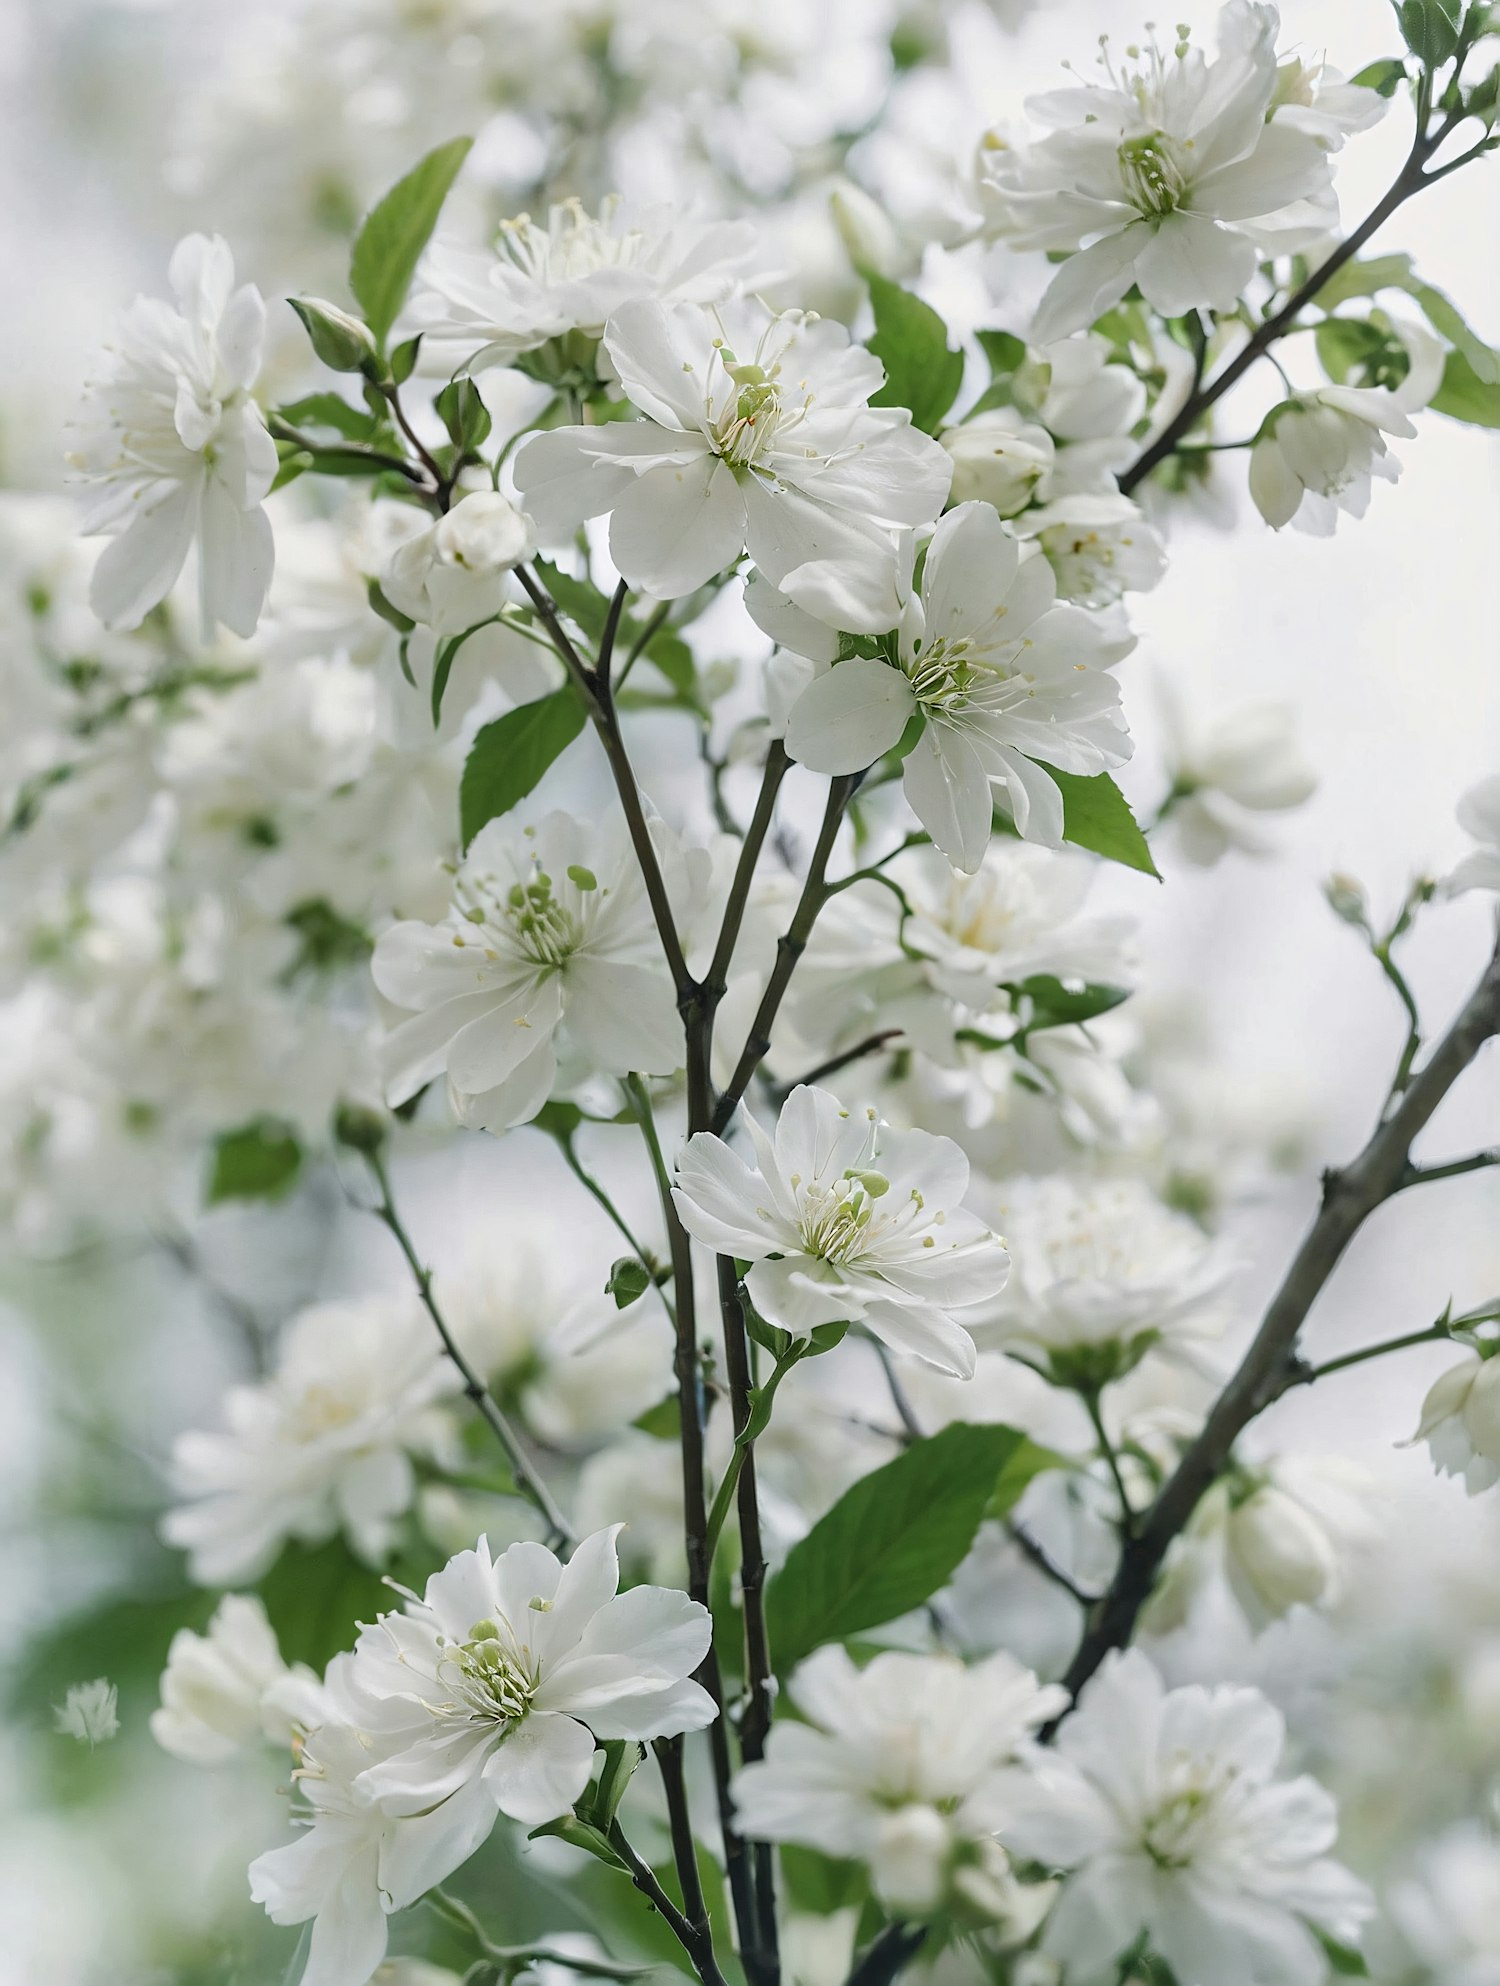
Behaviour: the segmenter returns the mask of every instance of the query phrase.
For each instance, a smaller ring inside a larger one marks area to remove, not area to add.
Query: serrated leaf
[[[234,1199],[279,1199],[292,1189],[302,1166],[302,1149],[291,1128],[278,1120],[264,1118],[218,1137],[205,1201],[210,1206]]]
[[[1413,54],[1430,69],[1448,62],[1458,44],[1462,0],[1400,0],[1396,13],[1402,34]]]
[[[949,1579],[968,1552],[1002,1472],[1027,1437],[1009,1428],[956,1423],[914,1444],[889,1463],[857,1481],[793,1549],[767,1588],[765,1611],[777,1671],[786,1673],[817,1647],[893,1620],[921,1605]]]
[[[460,784],[460,839],[465,850],[485,823],[506,813],[533,790],[558,757],[580,734],[586,721],[583,707],[570,686],[505,714],[479,730],[466,761]]]
[[[1450,352],[1445,365],[1442,384],[1430,403],[1432,409],[1460,421],[1489,428],[1500,428],[1500,384],[1488,384],[1479,379],[1461,352]]]
[[[1121,791],[1108,773],[1088,776],[1065,772],[1049,766],[1046,770],[1062,792],[1064,807],[1064,838],[1068,842],[1160,880],[1146,839]]]
[[[887,381],[869,402],[874,407],[907,407],[915,426],[929,433],[935,432],[955,400],[964,376],[963,353],[950,350],[946,325],[936,311],[918,297],[872,272],[867,277],[876,325],[867,347],[884,365]]]
[[[364,221],[355,240],[350,263],[350,287],[363,308],[369,326],[381,348],[403,306],[419,260],[431,236],[448,193],[471,148],[472,140],[463,136],[431,151],[376,204]]]

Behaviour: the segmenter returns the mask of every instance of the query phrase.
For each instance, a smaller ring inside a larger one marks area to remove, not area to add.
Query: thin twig
[[[626,1838],[616,1821],[609,1827],[609,1842],[626,1866],[634,1886],[652,1904],[687,1953],[705,1986],[726,1986],[708,1935],[685,1916],[671,1900],[653,1872]]]
[[[538,1510],[548,1527],[548,1544],[555,1549],[572,1545],[575,1535],[529,1460],[521,1440],[456,1341],[434,1297],[432,1271],[420,1259],[396,1208],[387,1169],[379,1152],[367,1152],[366,1157],[381,1198],[373,1210],[394,1237],[407,1262],[422,1303],[437,1332],[445,1352],[460,1374],[464,1391],[502,1446],[518,1490]]]
[[[1411,1145],[1487,1040],[1500,1031],[1500,947],[1498,943],[1483,977],[1449,1030],[1412,1079],[1394,1113],[1380,1122],[1357,1159],[1345,1171],[1326,1174],[1322,1205],[1264,1316],[1255,1338],[1204,1425],[1131,1538],[1126,1539],[1114,1579],[1092,1614],[1064,1681],[1074,1698],[1112,1649],[1126,1645],[1168,1551],[1223,1468],[1242,1430],[1287,1389],[1289,1373],[1295,1374],[1296,1341],[1309,1312],[1364,1220],[1407,1183]]]
[[[897,1922],[886,1927],[861,1956],[849,1974],[846,1986],[889,1986],[926,1940],[928,1927]]]

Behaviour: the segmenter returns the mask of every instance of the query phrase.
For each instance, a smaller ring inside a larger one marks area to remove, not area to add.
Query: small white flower
[[[1016,527],[1020,535],[1037,543],[1054,571],[1057,591],[1066,601],[1095,610],[1110,607],[1127,593],[1152,590],[1167,568],[1162,540],[1132,500],[1117,493],[1087,490],[1063,495],[1019,518]]]
[[[1166,734],[1165,753],[1173,789],[1167,812],[1184,856],[1196,865],[1211,866],[1231,849],[1262,855],[1271,845],[1254,817],[1291,810],[1303,804],[1317,788],[1318,776],[1297,742],[1295,709],[1289,704],[1263,701],[1203,715],[1193,714],[1164,683],[1159,696]]]
[[[54,1707],[55,1730],[92,1748],[117,1736],[119,1728],[117,1687],[105,1678],[70,1686],[62,1704]]]
[[[515,484],[543,536],[563,536],[589,517],[611,513],[610,556],[629,585],[664,599],[688,594],[729,568],[745,550],[774,585],[834,627],[878,632],[896,618],[897,530],[931,522],[943,505],[951,480],[951,460],[937,443],[912,426],[906,411],[866,405],[883,380],[881,364],[832,321],[744,305],[722,312],[638,300],[611,315],[603,340],[623,386],[644,419],[538,433],[515,456]]]
[[[1212,1303],[1230,1274],[1231,1261],[1190,1219],[1165,1207],[1142,1181],[1133,1178],[1082,1180],[1056,1176],[1012,1182],[1000,1195],[999,1215],[1013,1259],[1013,1275],[995,1315],[1004,1346],[1041,1361],[1060,1383],[1090,1387],[1118,1379],[1151,1350],[1192,1363],[1202,1341],[1221,1327]]]
[[[698,1132],[684,1146],[673,1196],[685,1227],[705,1245],[752,1263],[745,1284],[759,1314],[801,1339],[829,1322],[862,1322],[884,1342],[965,1377],[973,1372],[975,1353],[970,1333],[949,1313],[995,1298],[1005,1281],[1006,1254],[989,1230],[961,1205],[968,1183],[968,1162],[957,1143],[919,1131],[891,1131],[872,1109],[849,1111],[828,1091],[799,1084],[784,1104],[773,1137],[748,1118],[757,1159],[754,1171],[720,1137]]]
[[[805,1722],[776,1721],[763,1760],[743,1767],[732,1787],[741,1827],[752,1838],[799,1843],[869,1864],[877,1895],[893,1910],[916,1917],[930,1916],[957,1899],[990,1905],[994,1915],[1009,1916],[1020,1900],[994,1836],[1007,1815],[1006,1795],[1018,1747],[1069,1701],[1064,1690],[1046,1685],[1004,1652],[968,1668],[949,1657],[885,1653],[858,1669],[843,1648],[829,1645],[808,1658],[794,1673],[787,1692]]]
[[[389,1815],[424,1816],[476,1785],[489,1808],[536,1827],[569,1811],[588,1785],[596,1742],[618,1738],[643,1741],[703,1728],[715,1715],[712,1697],[690,1677],[707,1652],[711,1632],[708,1611],[678,1591],[642,1585],[620,1594],[614,1526],[583,1539],[566,1565],[538,1543],[520,1542],[492,1560],[486,1540],[458,1555],[427,1582],[424,1599],[361,1630],[349,1676],[361,1704],[361,1726],[374,1734],[385,1755],[360,1775],[356,1784]]]
[[[1334,530],[1339,509],[1360,518],[1368,507],[1374,476],[1394,483],[1401,465],[1387,452],[1383,432],[1411,438],[1417,431],[1395,395],[1385,389],[1332,385],[1295,397],[1273,410],[1251,452],[1249,490],[1258,510],[1276,530],[1291,522],[1312,535],[1327,536]]]
[[[590,1074],[672,1073],[684,1055],[681,1026],[638,862],[617,817],[590,823],[556,812],[529,829],[499,817],[480,830],[455,878],[453,906],[442,924],[399,923],[380,937],[371,966],[377,989],[398,1007],[414,1011],[388,1035],[385,1051],[388,1101],[397,1106],[445,1071],[457,1113],[472,1127],[498,1131],[533,1117],[559,1080],[570,1083]],[[679,918],[696,900],[707,881],[708,851],[684,849],[659,821],[651,832]]]
[[[96,564],[91,593],[94,609],[108,627],[135,628],[174,586],[194,542],[198,545],[199,588],[205,635],[221,622],[239,636],[253,634],[268,592],[274,557],[271,527],[261,505],[277,472],[277,451],[250,393],[261,364],[266,307],[254,286],[235,288],[232,257],[223,239],[192,235],[177,246],[168,271],[177,306],[139,298],[128,313],[102,375],[87,388],[70,467],[99,493],[84,518],[83,531],[114,537]]]
[[[979,185],[989,233],[1016,248],[1074,251],[1053,279],[1036,316],[1036,337],[1045,341],[1088,326],[1136,284],[1158,312],[1174,317],[1202,305],[1231,310],[1265,254],[1304,246],[1334,219],[1327,153],[1321,139],[1270,113],[1278,82],[1275,7],[1234,0],[1219,13],[1219,58],[1211,62],[1184,39],[1166,54],[1155,44],[1127,50],[1133,65],[1116,70],[1106,50],[1104,83],[1062,89],[1030,100],[1027,109],[1050,134],[1019,149],[992,132],[980,148]]]
[[[265,1571],[288,1539],[317,1544],[342,1530],[359,1555],[377,1564],[389,1549],[395,1521],[410,1506],[416,1485],[411,1456],[440,1454],[451,1441],[450,1424],[436,1402],[457,1388],[457,1377],[414,1299],[371,1296],[312,1306],[286,1327],[273,1376],[262,1383],[231,1388],[224,1402],[225,1431],[185,1433],[173,1446],[172,1479],[182,1502],[163,1519],[163,1537],[190,1553],[193,1578],[206,1586],[248,1580]]]
[[[940,440],[955,462],[951,496],[955,505],[978,500],[989,504],[1004,517],[1012,517],[1027,507],[1045,483],[1057,453],[1051,435],[1013,408],[994,408],[942,433]]]
[[[1045,558],[1022,558],[1020,547],[990,505],[970,502],[948,513],[933,533],[919,598],[909,602],[899,633],[899,666],[856,656],[817,676],[790,712],[786,747],[799,761],[827,774],[863,770],[896,745],[914,718],[922,731],[903,762],[904,791],[919,820],[952,863],[968,873],[977,867],[990,840],[995,785],[1005,789],[1020,834],[1056,847],[1063,841],[1063,798],[1046,765],[1089,776],[1123,762],[1131,753],[1117,685],[1104,667],[1107,638],[1085,613],[1056,604],[1056,584]]]
[[[713,304],[729,299],[748,272],[756,251],[756,237],[749,222],[689,222],[667,209],[636,209],[610,195],[592,217],[575,198],[551,206],[545,228],[526,215],[502,223],[493,251],[474,251],[440,240],[425,255],[409,316],[429,349],[438,349],[469,373],[514,364],[521,356],[574,334],[597,342],[611,313],[632,299]],[[586,357],[565,347],[558,359]]]
[[[183,1628],[173,1636],[161,1682],[161,1707],[151,1715],[150,1732],[163,1749],[188,1763],[215,1766],[261,1739],[284,1747],[291,1743],[294,1726],[303,1722],[319,1688],[316,1677],[302,1665],[291,1668],[282,1660],[276,1636],[261,1600],[253,1594],[227,1594],[216,1609],[205,1636]]]
[[[1002,1834],[1008,1847],[1069,1873],[1042,1933],[1042,1949],[1065,1963],[1070,1986],[1102,1986],[1117,1979],[1119,1957],[1143,1934],[1180,1979],[1212,1981],[1214,1986],[1321,1986],[1328,1968],[1317,1930],[1352,1946],[1374,1906],[1365,1886],[1329,1856],[1338,1832],[1333,1799],[1310,1778],[1277,1778],[1286,1733],[1280,1713],[1255,1689],[1189,1687],[1167,1691],[1152,1664],[1136,1650],[1112,1656],[1084,1691],[1050,1751],[1031,1754],[1032,1803]]]
[[[1496,1986],[1500,1979],[1500,1839],[1492,1827],[1468,1820],[1446,1829],[1420,1848],[1416,1870],[1390,1885],[1384,1901],[1394,1931],[1400,1958],[1409,1961],[1412,1970],[1402,1970],[1398,1977],[1421,1982],[1421,1986]]]
[[[504,496],[494,490],[469,493],[432,525],[398,546],[380,576],[381,592],[399,611],[442,636],[461,633],[496,615],[508,597],[506,575],[535,552],[532,521]]]
[[[1457,817],[1460,825],[1477,844],[1474,850],[1459,862],[1443,883],[1445,893],[1451,896],[1473,889],[1500,890],[1500,775],[1492,775],[1465,791],[1458,804]]]
[[[1411,1442],[1426,1441],[1435,1468],[1440,1474],[1463,1477],[1467,1493],[1472,1497],[1500,1483],[1500,1358],[1473,1351],[1437,1379],[1424,1400],[1419,1426]]]

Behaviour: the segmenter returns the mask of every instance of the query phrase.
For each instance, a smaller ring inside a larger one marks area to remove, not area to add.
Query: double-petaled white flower
[[[97,492],[82,521],[85,532],[112,535],[95,568],[90,596],[96,613],[109,627],[134,627],[171,591],[195,542],[198,549],[199,589],[205,632],[220,623],[243,637],[254,632],[269,586],[275,556],[271,528],[261,505],[277,473],[277,451],[250,392],[260,369],[265,322],[265,303],[252,285],[235,288],[232,256],[223,239],[192,235],[178,245],[168,270],[177,305],[140,297],[129,310],[98,377],[88,385],[69,461],[76,477]]]
[[[342,1530],[358,1554],[377,1563],[389,1549],[396,1519],[409,1508],[415,1490],[414,1455],[438,1456],[451,1442],[450,1422],[437,1403],[457,1388],[457,1378],[414,1299],[371,1296],[312,1306],[288,1325],[272,1375],[262,1383],[231,1388],[224,1401],[225,1430],[185,1432],[174,1445],[171,1478],[181,1501],[162,1521],[166,1540],[189,1552],[193,1577],[203,1585],[221,1585],[254,1578],[267,1569],[286,1540],[319,1543]]]
[[[496,615],[507,598],[507,574],[532,555],[535,547],[531,520],[499,492],[485,490],[467,494],[435,523],[398,545],[381,575],[381,591],[398,610],[441,636],[461,633]]]
[[[860,1321],[887,1344],[966,1377],[973,1372],[975,1352],[968,1330],[950,1313],[993,1299],[1003,1286],[1008,1266],[1004,1249],[979,1219],[961,1206],[970,1175],[967,1159],[956,1142],[920,1131],[892,1131],[872,1109],[850,1110],[826,1090],[799,1085],[786,1100],[772,1136],[748,1118],[757,1161],[754,1170],[721,1138],[702,1131],[689,1138],[679,1161],[674,1199],[686,1229],[705,1245],[751,1263],[745,1286],[759,1314],[801,1339],[823,1324]]]
[[[536,434],[515,457],[515,484],[543,536],[568,534],[586,518],[611,513],[610,556],[629,585],[662,598],[685,596],[734,565],[745,549],[768,579],[831,625],[857,631],[881,631],[895,620],[899,529],[929,523],[941,510],[951,479],[950,457],[900,410],[867,406],[884,377],[881,365],[837,324],[795,312],[778,315],[745,303],[719,312],[636,300],[613,312],[603,339],[624,391],[645,418]]]
[[[611,313],[627,302],[641,299],[708,305],[728,300],[748,274],[757,248],[750,222],[691,222],[666,209],[637,209],[610,195],[591,216],[576,198],[551,205],[544,227],[526,214],[502,223],[492,251],[477,251],[439,240],[425,255],[409,316],[427,344],[471,373],[509,364],[555,341],[564,341],[556,355],[558,368],[593,362],[589,347],[598,340]]]
[[[999,1196],[999,1215],[1013,1260],[1013,1275],[995,1315],[1005,1347],[1038,1362],[1060,1383],[1092,1388],[1119,1378],[1151,1350],[1193,1363],[1204,1341],[1223,1327],[1214,1305],[1233,1263],[1189,1218],[1166,1207],[1139,1178],[1076,1180],[1060,1176],[1011,1182]]]
[[[372,969],[379,992],[412,1015],[392,1029],[384,1049],[388,1099],[397,1106],[445,1071],[456,1110],[470,1126],[498,1131],[531,1118],[559,1080],[576,1081],[589,1074],[671,1073],[683,1059],[682,1032],[639,864],[618,819],[590,823],[558,812],[523,830],[504,817],[489,823],[477,834],[455,879],[453,905],[442,924],[397,923],[377,943]],[[683,849],[659,821],[651,829],[669,893],[680,916],[707,884],[708,852]]]
[[[1172,784],[1167,810],[1183,854],[1193,863],[1211,867],[1232,848],[1251,854],[1264,854],[1271,845],[1256,817],[1297,808],[1315,792],[1318,774],[1297,742],[1295,710],[1290,704],[1262,701],[1201,715],[1185,706],[1169,684],[1159,686],[1167,762]]]
[[[904,791],[919,819],[949,860],[968,873],[977,867],[990,840],[995,785],[1004,789],[1021,835],[1057,847],[1064,831],[1062,795],[1046,766],[1090,776],[1125,761],[1131,750],[1116,682],[1102,665],[1109,657],[1108,637],[1083,611],[1057,604],[1053,569],[1044,557],[1027,557],[989,504],[963,503],[939,522],[927,554],[920,595],[909,602],[897,637],[897,664],[854,656],[816,678],[791,710],[786,747],[800,761],[826,774],[861,771],[896,745],[914,719],[921,731],[903,762]]]
[[[1321,1986],[1328,1962],[1319,1932],[1352,1946],[1373,1906],[1367,1890],[1329,1854],[1338,1836],[1334,1801],[1313,1779],[1277,1777],[1286,1731],[1280,1714],[1256,1689],[1189,1687],[1168,1691],[1149,1660],[1136,1651],[1113,1655],[1086,1689],[1051,1750],[1032,1754],[1026,1808],[1002,1830],[1008,1847],[1068,1875],[1042,1933],[1041,1948],[1064,1964],[1070,1986],[1101,1986],[1118,1978],[1120,1960],[1143,1935],[1180,1980],[1212,1981],[1214,1986]]]
[[[423,1598],[361,1630],[351,1671],[362,1727],[372,1734],[384,1755],[361,1776],[360,1786],[387,1814],[432,1817],[467,1788],[480,1783],[490,1808],[535,1827],[567,1813],[588,1786],[597,1740],[647,1740],[703,1728],[715,1717],[713,1698],[691,1678],[711,1640],[708,1611],[681,1592],[643,1585],[619,1594],[618,1524],[585,1538],[565,1565],[539,1543],[519,1542],[492,1560],[486,1540],[458,1555],[428,1581]]]
[[[1069,1702],[1065,1690],[1045,1685],[1005,1652],[967,1668],[950,1657],[884,1652],[860,1670],[842,1647],[828,1646],[811,1655],[794,1673],[787,1693],[805,1722],[776,1721],[763,1760],[743,1767],[733,1784],[741,1829],[752,1838],[798,1843],[868,1864],[877,1894],[892,1910],[920,1918],[956,1904],[1007,1918],[1025,1905],[994,1836],[1008,1815],[1006,1796],[1018,1747]]]
[[[1106,82],[1052,92],[1028,101],[1029,114],[1051,131],[1035,143],[1016,148],[994,131],[982,142],[978,186],[989,232],[1017,249],[1076,250],[1057,272],[1036,315],[1035,334],[1043,342],[1089,326],[1135,284],[1162,315],[1175,316],[1200,306],[1231,310],[1265,254],[1305,246],[1335,219],[1325,143],[1287,118],[1270,117],[1279,77],[1274,41],[1280,21],[1275,7],[1232,0],[1220,13],[1218,57],[1211,61],[1184,38],[1166,54],[1153,42],[1117,71],[1105,52]]]

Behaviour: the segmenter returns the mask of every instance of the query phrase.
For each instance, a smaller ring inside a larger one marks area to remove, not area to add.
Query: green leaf
[[[653,665],[680,696],[690,702],[697,696],[696,667],[691,649],[686,641],[672,630],[664,629],[651,639],[643,652],[646,659]]]
[[[1356,297],[1374,296],[1383,288],[1409,288],[1413,280],[1412,257],[1403,252],[1383,256],[1351,261],[1332,273],[1317,291],[1316,300],[1319,308],[1331,311],[1340,303]]]
[[[1010,1428],[956,1423],[908,1448],[892,1461],[856,1482],[793,1549],[766,1591],[767,1623],[776,1666],[783,1674],[824,1643],[845,1638],[909,1613],[943,1586],[967,1554],[1001,1474],[1026,1438]]]
[[[491,417],[473,380],[465,375],[449,382],[436,397],[435,409],[456,448],[467,453],[478,449],[489,436],[492,426]]]
[[[1406,77],[1405,62],[1396,58],[1382,58],[1370,64],[1349,79],[1352,85],[1371,89],[1383,98],[1390,99]]]
[[[638,1416],[631,1425],[655,1439],[674,1442],[679,1439],[681,1427],[680,1403],[676,1395],[670,1395]]]
[[[1318,1926],[1312,1925],[1312,1929],[1328,1960],[1331,1970],[1336,1976],[1366,1978],[1370,1977],[1367,1962],[1359,1951],[1340,1942]]]
[[[212,1206],[232,1199],[279,1199],[289,1192],[296,1181],[302,1164],[302,1149],[291,1128],[278,1120],[264,1118],[221,1136],[217,1141],[205,1203]]]
[[[1005,1518],[1019,1501],[1030,1483],[1039,1475],[1053,1469],[1069,1467],[1068,1459],[1020,1434],[1017,1444],[1003,1465],[984,1513],[986,1520],[997,1520]]]
[[[867,346],[885,367],[886,382],[869,403],[876,407],[904,407],[910,410],[914,424],[928,433],[935,432],[957,396],[964,372],[963,354],[949,349],[947,329],[941,317],[922,300],[895,284],[870,272],[867,277],[875,318],[875,330]]]
[[[531,1830],[527,1839],[556,1837],[584,1851],[612,1868],[629,1873],[628,1865],[613,1847],[600,1829],[571,1813]]]
[[[1090,777],[1062,771],[1049,766],[1045,769],[1064,795],[1064,840],[1160,880],[1146,840],[1120,790],[1107,772]]]
[[[454,664],[463,647],[473,635],[499,621],[501,616],[497,614],[477,623],[442,643],[437,650],[430,694],[430,709],[434,729],[439,725],[443,700]]]
[[[1413,54],[1429,68],[1434,68],[1448,61],[1457,47],[1462,0],[1400,0],[1396,14],[1402,34]]]
[[[1328,317],[1316,326],[1315,343],[1319,361],[1330,379],[1342,385],[1353,373],[1370,365],[1390,342],[1377,326],[1353,318]]]
[[[330,428],[352,442],[369,443],[374,439],[380,425],[370,413],[354,406],[333,391],[323,391],[310,394],[276,409],[274,414],[294,427],[304,428],[310,425]]]
[[[606,1830],[614,1818],[631,1778],[644,1758],[644,1747],[635,1741],[609,1740],[601,1743],[602,1761],[597,1780],[579,1803],[582,1819],[602,1831]]]
[[[463,136],[430,152],[376,204],[364,221],[354,243],[350,266],[350,287],[364,310],[370,328],[381,348],[403,305],[421,255],[431,236],[448,193],[471,148],[472,140]]]
[[[533,563],[535,570],[553,601],[594,644],[602,637],[609,611],[609,599],[589,581],[569,575],[550,561],[538,557]]]
[[[1028,1028],[1084,1023],[1122,1004],[1129,996],[1128,989],[1092,982],[1070,989],[1054,974],[1035,974],[1017,984],[1012,990],[1030,999],[1037,1017],[1028,1023]]]
[[[613,1296],[617,1309],[624,1309],[638,1300],[651,1285],[652,1279],[649,1270],[638,1258],[632,1256],[618,1258],[612,1265],[605,1288],[607,1293]]]
[[[991,330],[977,330],[975,336],[990,366],[992,380],[1011,376],[1026,362],[1027,350],[1024,340],[1009,331]]]
[[[1410,287],[1411,294],[1437,332],[1449,342],[1466,360],[1478,380],[1487,385],[1500,384],[1500,354],[1472,331],[1457,308],[1443,292],[1428,283],[1413,283]]]
[[[353,1646],[359,1623],[373,1621],[378,1613],[391,1611],[398,1602],[378,1571],[356,1559],[341,1537],[314,1549],[289,1543],[257,1587],[287,1662],[304,1661],[321,1673],[332,1656]],[[404,1567],[420,1589],[429,1567]]]
[[[1430,403],[1432,409],[1461,421],[1490,428],[1500,428],[1500,386],[1482,381],[1462,353],[1456,351],[1449,354],[1444,370],[1442,384]]]
[[[367,596],[370,607],[379,617],[402,634],[410,634],[416,626],[415,621],[393,605],[386,597],[374,579],[368,581]]]
[[[804,1846],[784,1842],[780,1850],[780,1864],[790,1898],[799,1910],[814,1915],[829,1915],[839,1910],[860,1904],[868,1893],[868,1879],[863,1865],[855,1861],[841,1860]]]
[[[581,701],[569,686],[509,712],[482,728],[473,742],[460,782],[461,845],[466,849],[485,823],[506,813],[535,788],[548,769],[584,728],[585,714]]]

